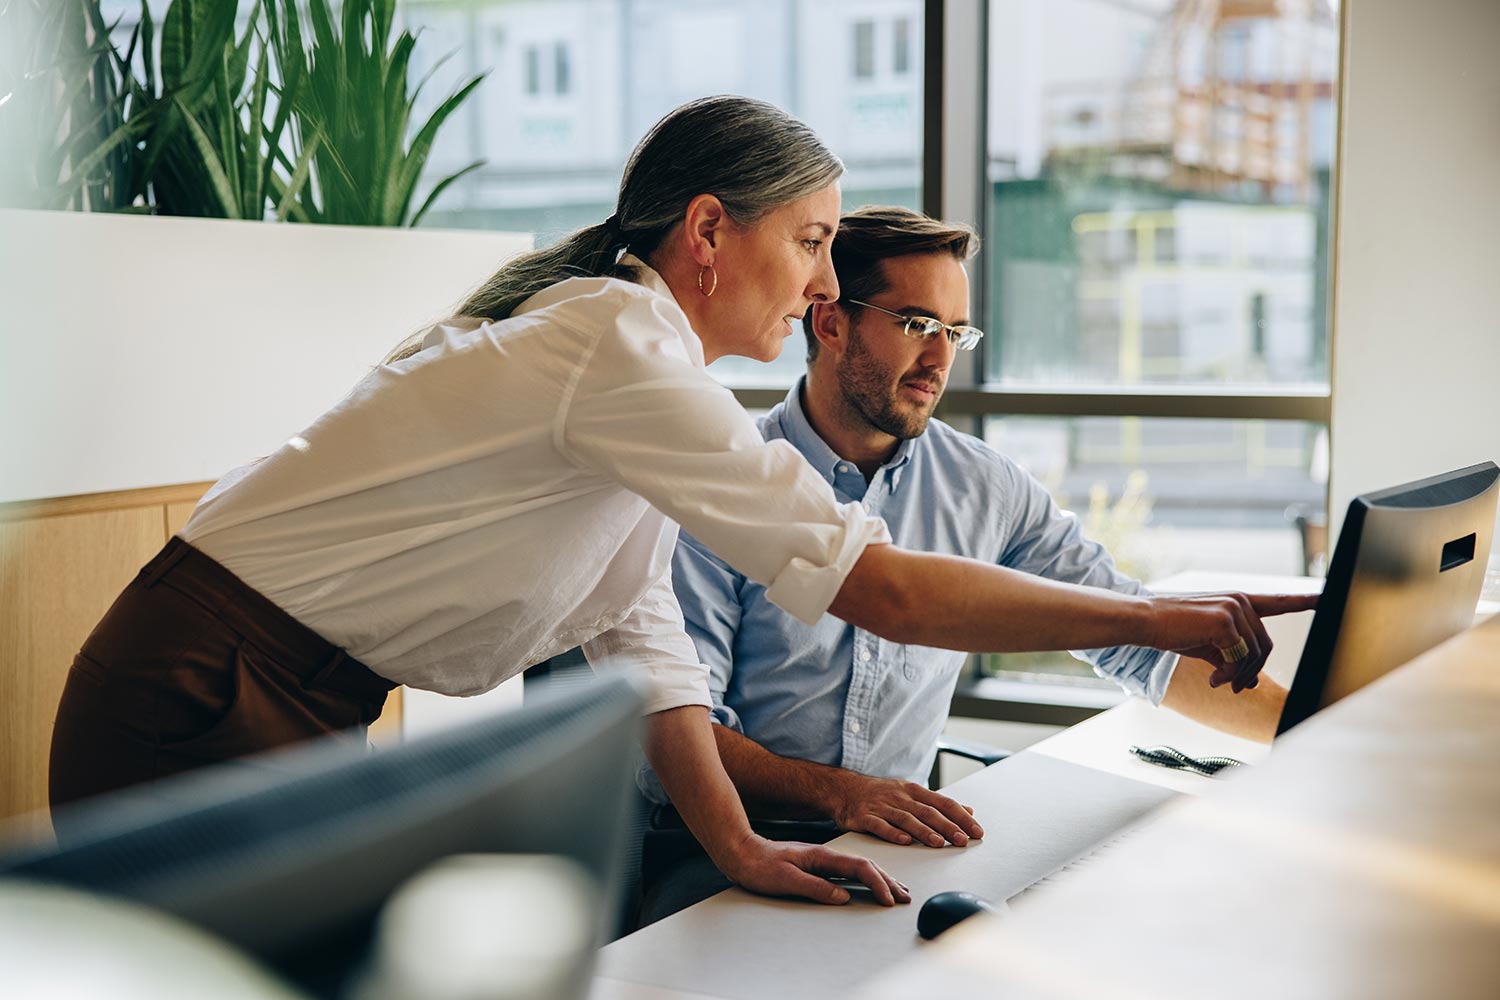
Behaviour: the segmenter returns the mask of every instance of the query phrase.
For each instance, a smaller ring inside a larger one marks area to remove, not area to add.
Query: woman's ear
[[[683,232],[688,244],[689,251],[696,263],[701,266],[712,266],[726,230],[730,223],[727,213],[719,199],[712,194],[703,194],[694,198],[687,207]]]

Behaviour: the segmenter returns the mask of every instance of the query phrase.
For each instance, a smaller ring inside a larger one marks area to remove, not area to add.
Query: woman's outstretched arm
[[[1168,597],[1125,594],[1053,581],[1002,567],[958,557],[916,552],[885,543],[866,546],[829,608],[831,614],[894,642],[974,652],[1044,651],[1134,645],[1174,651],[1208,661],[1215,667],[1210,684],[1231,683],[1235,692],[1252,686],[1273,645],[1260,619],[1267,616],[1314,608],[1317,595],[1247,595],[1235,593]]]

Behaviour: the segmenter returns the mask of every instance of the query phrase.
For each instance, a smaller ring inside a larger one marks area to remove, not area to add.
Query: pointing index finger
[[[1263,595],[1246,595],[1257,615],[1263,617],[1312,610],[1317,606],[1320,594],[1283,594]]]

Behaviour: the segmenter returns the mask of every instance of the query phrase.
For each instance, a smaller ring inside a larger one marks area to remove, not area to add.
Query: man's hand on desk
[[[896,844],[920,843],[939,848],[948,843],[963,847],[969,840],[982,838],[985,832],[967,807],[948,797],[914,782],[870,776],[840,769],[831,784],[830,813],[841,830],[866,833]]]
[[[983,838],[983,830],[966,807],[946,796],[909,781],[869,776],[844,768],[776,755],[747,737],[724,726],[713,727],[722,761],[737,788],[760,816],[832,818],[841,830],[866,833],[896,844],[920,843],[939,848],[948,842],[962,847],[968,840]]]
[[[820,845],[774,841],[751,834],[729,858],[716,861],[725,876],[745,889],[767,895],[804,897],[818,902],[835,905],[847,903],[851,897],[848,890],[826,881],[826,877],[838,877],[862,883],[871,889],[877,902],[885,906],[911,902],[910,890],[870,860],[842,853]]]

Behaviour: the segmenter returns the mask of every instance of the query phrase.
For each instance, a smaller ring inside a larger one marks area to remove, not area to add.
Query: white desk
[[[1071,834],[1100,821],[1089,812],[1088,781],[1097,781],[1101,794],[1119,795],[1119,775],[1140,781],[1140,811],[1143,816],[1163,800],[1162,788],[1199,794],[1222,783],[1145,764],[1127,753],[1129,744],[1170,743],[1188,752],[1227,754],[1252,763],[1265,757],[1269,747],[1220,733],[1135,699],[1030,748],[1022,767],[1064,778],[1073,796],[1063,803],[1049,798],[1045,783],[1015,783],[1018,756],[947,787],[944,791],[974,807],[989,836],[965,848],[900,847],[863,835],[847,834],[831,842],[833,847],[870,857],[912,887],[913,905],[886,909],[862,902],[839,907],[764,898],[733,888],[601,949],[592,1000],[685,1000],[692,997],[774,997],[778,1000],[823,997],[855,991],[883,972],[932,948],[914,933],[919,903],[938,891],[961,888],[1002,899],[1022,887],[1006,885],[996,863],[1018,851],[1048,851],[1050,838],[1033,826],[1026,842],[1007,837],[1006,813],[1022,811]],[[1246,590],[1304,590],[1317,584],[1300,578],[1212,577],[1184,575],[1158,584],[1158,589],[1191,591],[1236,586]],[[1269,621],[1277,647],[1267,671],[1284,679],[1293,669],[1311,614]],[[1108,840],[1116,828],[1099,826],[1098,841]]]
[[[1059,886],[1002,920],[975,918],[862,992],[879,1000],[909,1000],[914,995],[1026,998],[1356,998],[1375,1000],[1429,996],[1455,1000],[1494,1000],[1500,985],[1500,618],[1474,628],[1316,715],[1280,740],[1272,760],[1224,785],[1216,795],[1174,803],[1146,832],[1122,845],[1083,878]]]

